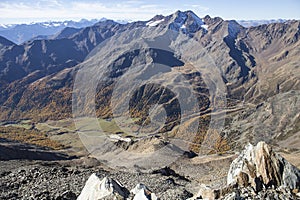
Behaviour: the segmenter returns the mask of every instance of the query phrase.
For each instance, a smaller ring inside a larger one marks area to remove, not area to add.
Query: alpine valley
[[[33,37],[18,45],[0,35],[0,199],[172,199],[300,199],[300,99],[300,20],[284,20],[244,27],[236,21],[207,16],[201,18],[191,11],[178,11],[168,16],[158,15],[147,21],[120,23],[110,20],[101,20],[93,25],[65,28],[47,36]],[[88,124],[91,112],[110,142],[99,149],[89,148],[97,143],[93,138],[86,139],[80,133],[99,130],[93,126],[78,125],[78,121]],[[101,77],[95,88],[85,89],[76,81],[84,68],[92,75],[80,82],[90,86],[91,81]],[[131,90],[130,80],[147,79],[147,83]],[[133,123],[126,127],[127,121],[120,117],[127,112]],[[165,116],[163,125],[159,127],[162,117],[158,114],[162,109]],[[129,100],[126,112],[119,108]],[[116,96],[119,87],[129,87]],[[167,153],[155,154],[161,149],[166,149]],[[144,134],[131,134],[139,131],[141,126]],[[223,99],[218,97],[219,91],[223,92]],[[150,117],[153,113],[158,112],[156,118]],[[158,129],[157,134],[146,134],[154,131]],[[129,155],[125,163],[123,155]],[[179,155],[174,161],[172,155]],[[80,91],[86,91],[81,97]]]

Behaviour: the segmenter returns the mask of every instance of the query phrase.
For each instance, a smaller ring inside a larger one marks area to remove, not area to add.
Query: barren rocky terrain
[[[250,145],[239,155],[225,155],[221,156],[214,155],[203,158],[199,157],[195,157],[191,158],[185,157],[180,158],[174,165],[146,172],[137,171],[133,172],[112,169],[106,166],[94,158],[83,158],[75,159],[63,158],[58,158],[54,161],[34,161],[13,159],[8,161],[1,161],[0,176],[0,194],[2,199],[63,199],[67,200],[77,199],[77,198],[85,186],[92,192],[94,186],[85,184],[92,174],[95,174],[100,180],[106,177],[110,178],[106,181],[117,180],[112,186],[106,186],[98,192],[99,196],[103,192],[108,191],[106,199],[114,199],[121,194],[117,187],[127,188],[128,193],[132,189],[139,183],[146,185],[148,190],[155,194],[158,198],[163,200],[174,199],[200,199],[204,198],[213,199],[217,198],[232,199],[295,199],[300,198],[299,194],[300,170],[290,165],[287,161],[276,154],[265,144],[260,144],[254,148]],[[251,182],[251,178],[246,178],[240,175],[240,171],[249,176],[252,172],[240,162],[248,162],[245,160],[249,160],[249,166],[253,162],[259,162],[252,166],[257,167],[256,173],[262,175],[261,182]],[[276,162],[282,163],[283,171],[276,167],[279,167]],[[260,156],[264,157],[264,161],[260,161]],[[125,196],[119,196],[120,199],[125,199]],[[96,200],[96,195],[91,198]],[[100,181],[93,184],[101,184]],[[115,184],[121,184],[121,186],[113,185]],[[257,151],[253,154],[249,152]],[[273,169],[268,172],[268,168]],[[90,192],[91,195],[97,193]],[[83,199],[88,199],[85,195]],[[265,153],[262,148],[266,149]]]

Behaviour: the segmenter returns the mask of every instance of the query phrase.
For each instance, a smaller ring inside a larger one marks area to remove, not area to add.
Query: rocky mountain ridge
[[[248,28],[244,28],[234,21],[225,21],[219,17],[213,18],[207,16],[202,19],[198,18],[192,11],[183,12],[179,11],[169,16],[157,16],[148,21],[125,24],[121,24],[111,21],[100,22],[93,26],[81,30],[73,34],[65,33],[52,40],[37,40],[28,42],[22,45],[4,45],[1,50],[0,67],[1,84],[0,108],[2,120],[17,120],[23,118],[28,118],[40,121],[70,117],[72,112],[72,93],[75,75],[80,67],[94,62],[97,58],[97,51],[86,59],[86,56],[105,40],[134,29],[141,28],[147,30],[156,29],[178,31],[199,42],[218,68],[227,90],[227,118],[223,133],[227,139],[231,141],[234,148],[238,146],[237,141],[242,140],[242,143],[264,139],[277,142],[279,135],[290,142],[290,137],[299,133],[297,119],[299,104],[297,98],[299,87],[299,21],[291,21]],[[129,67],[128,63],[147,54],[150,59],[161,61],[160,57],[155,58],[156,51],[142,52],[121,52],[117,59],[111,61],[110,82],[106,82],[98,91],[96,105],[98,117],[111,117],[111,111],[109,103],[110,95],[113,89],[113,84]],[[203,111],[210,112],[211,99],[207,98],[208,94],[207,86],[201,80],[201,76],[195,72],[191,72],[188,66],[174,55],[170,55],[170,63],[164,63],[183,69],[185,75],[193,85],[202,100],[200,106]],[[133,116],[143,118],[150,105],[143,107],[143,100],[149,98],[140,91],[135,94],[139,103],[132,106],[141,110]],[[170,124],[165,130],[171,130],[177,124],[172,122],[178,120],[176,101],[171,104],[165,104],[175,115],[169,116]],[[147,86],[146,90],[151,94],[160,90],[152,86]],[[257,123],[262,130],[259,135],[252,123]],[[200,115],[206,126],[210,116]],[[280,135],[278,129],[274,129],[275,123],[280,123]],[[151,37],[158,38],[158,32],[152,32]],[[289,114],[283,115],[284,110],[292,110]],[[108,49],[115,47],[113,42],[111,46],[101,47]],[[167,91],[166,96],[171,99],[172,93]],[[279,103],[283,101],[292,102],[284,105]],[[252,121],[266,118],[270,120]],[[176,81],[171,75],[170,81]],[[275,111],[281,113],[279,118]],[[127,60],[128,55],[133,55]],[[267,109],[269,114],[265,116]]]

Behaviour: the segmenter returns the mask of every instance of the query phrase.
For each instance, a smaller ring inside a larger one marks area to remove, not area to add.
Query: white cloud
[[[209,8],[199,4],[184,4],[185,7],[194,9],[198,11],[205,12],[209,10]]]
[[[113,19],[147,20],[158,14],[170,14],[177,10],[177,9],[169,5],[161,4],[149,3],[145,1],[139,0],[115,1],[104,3],[97,1],[74,1],[52,0],[47,0],[29,1],[21,0],[18,2],[0,2],[0,23],[6,24],[5,23],[14,21],[16,23],[20,23],[20,18],[24,22],[40,21],[45,20],[58,20],[73,19],[78,20],[82,18],[92,19],[97,18],[99,19],[103,17]],[[190,8],[204,9],[202,7],[194,5]],[[180,9],[186,9],[184,7]]]
[[[210,9],[207,7],[203,7],[205,6],[199,5],[194,4],[190,6],[193,8],[195,8],[200,9],[204,11],[208,11]]]
[[[71,4],[70,9],[70,13],[74,11],[81,12],[79,13],[83,12],[88,11],[94,12],[92,11],[102,11],[108,9],[108,8],[101,3],[89,3],[79,2],[75,2]]]
[[[137,5],[144,4],[144,2],[139,0],[127,0],[129,1],[124,1],[124,5],[125,4]]]
[[[53,0],[49,1],[36,1],[35,3],[31,2],[22,2],[16,3],[0,2],[0,17],[1,23],[10,19],[10,20],[18,18],[28,21],[31,21],[39,19],[47,19],[51,20],[64,19],[96,18],[107,17],[105,18],[122,19],[130,19],[134,20],[138,19],[142,19],[142,20],[150,18],[158,12],[163,11],[156,5],[149,5],[145,4],[141,1],[128,1],[111,4],[109,6],[104,4],[100,2],[72,2],[64,4],[57,0]]]
[[[156,4],[149,4],[145,5],[141,5],[140,8],[144,9],[155,8],[159,8],[160,6]]]

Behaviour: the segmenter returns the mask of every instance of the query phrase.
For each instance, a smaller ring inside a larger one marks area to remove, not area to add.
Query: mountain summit
[[[202,19],[198,17],[195,13],[191,11],[187,11],[183,12],[182,11],[178,11],[173,14],[166,17],[165,17],[161,15],[156,16],[150,20],[145,24],[148,26],[166,26],[171,30],[178,31],[182,31],[186,33],[194,33],[198,31],[202,28],[203,29],[207,29],[207,27]]]
[[[203,20],[199,18],[196,14],[191,11],[181,12],[182,11],[177,11],[172,17],[172,21],[169,25],[169,28],[172,30],[180,31],[178,30],[181,29],[185,32],[190,33],[194,33],[198,31],[202,28],[207,29]]]

